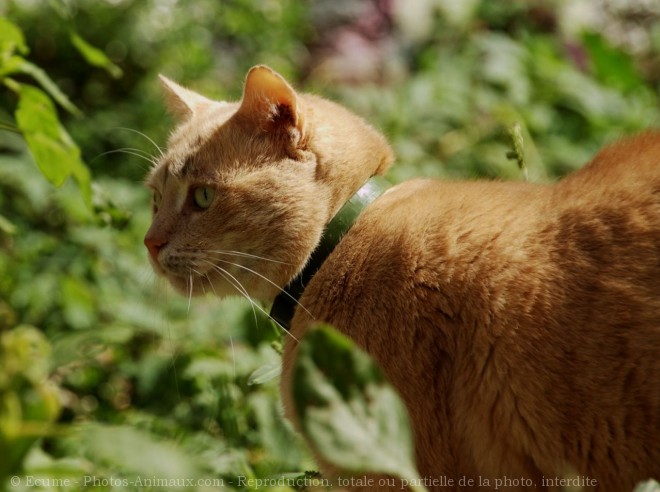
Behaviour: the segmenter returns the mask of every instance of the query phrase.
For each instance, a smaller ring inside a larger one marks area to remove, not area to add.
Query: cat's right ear
[[[164,92],[166,106],[169,112],[175,116],[181,122],[189,119],[197,111],[202,107],[211,104],[211,100],[195,92],[185,88],[174,82],[161,74],[158,75]]]
[[[243,97],[237,114],[263,130],[276,133],[283,131],[293,137],[296,142],[300,139],[303,133],[304,123],[301,102],[293,89],[282,76],[267,66],[260,65],[254,67],[248,72],[245,83]]]

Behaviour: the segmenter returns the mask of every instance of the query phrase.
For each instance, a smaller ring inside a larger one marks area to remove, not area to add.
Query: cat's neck
[[[308,284],[327,258],[351,227],[357,218],[365,208],[388,189],[391,185],[386,179],[380,176],[374,176],[363,185],[341,208],[325,228],[321,240],[308,261],[304,269],[293,279],[289,283],[275,299],[270,312],[271,318],[282,327],[288,330],[299,300]]]

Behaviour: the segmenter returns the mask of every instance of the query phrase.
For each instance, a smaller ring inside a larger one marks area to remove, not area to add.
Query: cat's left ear
[[[303,118],[300,98],[283,77],[267,66],[261,65],[252,68],[248,73],[246,80],[242,99],[238,114],[247,119],[261,129],[270,132],[284,131],[298,140],[302,137],[303,129]]]
[[[193,114],[204,106],[212,103],[212,101],[205,97],[174,82],[161,74],[159,74],[159,78],[164,91],[166,105],[169,112],[173,114],[180,121],[185,121],[190,118]]]

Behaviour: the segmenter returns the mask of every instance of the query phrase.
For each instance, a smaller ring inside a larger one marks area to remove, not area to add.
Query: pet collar
[[[391,185],[386,179],[380,176],[374,176],[367,181],[342,207],[325,228],[321,239],[302,272],[293,279],[275,299],[270,312],[270,317],[287,330],[289,330],[296,306],[306,287],[327,258],[351,227],[362,211]]]

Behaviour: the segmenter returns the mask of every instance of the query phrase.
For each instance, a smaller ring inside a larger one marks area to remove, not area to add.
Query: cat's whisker
[[[258,321],[255,308],[254,307],[254,303],[247,291],[238,280],[225,270],[209,261],[201,259],[210,265],[214,269],[219,273],[235,288],[249,301],[253,312],[256,327],[258,325]],[[217,295],[214,288],[212,283],[209,278],[209,281],[215,294]],[[237,285],[230,279],[229,279],[227,275],[231,276],[237,284]],[[208,279],[208,274],[206,276]]]
[[[275,287],[296,303],[296,305],[300,306],[310,317],[310,318],[314,319],[314,316],[293,296],[274,282],[258,272],[243,265],[236,263],[220,259],[216,260],[245,270],[254,274],[266,281]]]
[[[189,292],[188,301],[187,314],[191,313],[190,312],[192,299],[193,289],[193,285],[192,268],[189,274]]]
[[[204,252],[209,253],[218,254],[222,254],[230,256],[235,256],[251,258],[257,259],[270,262],[286,265],[293,265],[290,263],[261,256],[253,254],[237,251],[215,250],[204,250]]]
[[[233,366],[233,376],[235,380],[236,378],[236,358],[233,340],[232,336],[230,334],[230,342],[232,354]]]
[[[155,166],[156,162],[155,158],[150,154],[146,152],[139,149],[133,148],[122,148],[118,149],[115,149],[108,151],[102,153],[93,158],[91,162],[93,162],[97,159],[104,156],[116,153],[123,153],[137,157],[143,159],[147,161],[151,164]]]
[[[207,260],[203,260],[210,264],[214,270],[220,273],[224,278],[224,273],[230,277],[240,286],[242,290],[238,289],[232,282],[232,285],[244,295],[248,301],[252,304],[253,308],[255,307],[277,325],[286,335],[290,337],[297,342],[300,341],[293,335],[283,326],[276,320],[270,316],[270,314],[266,311],[253,300],[249,295],[238,279],[226,270],[219,266]]]
[[[232,335],[229,336],[230,342],[232,355],[233,369],[233,376],[236,380],[236,358],[233,340]],[[213,293],[217,295],[215,288],[207,272],[206,274],[200,274],[202,279],[208,281],[210,286]],[[251,306],[255,320],[255,327],[257,324],[257,319],[256,312],[253,306]],[[200,273],[197,270],[196,273]],[[203,289],[203,282],[202,287]]]
[[[133,132],[143,137],[149,141],[158,151],[159,152],[161,157],[165,156],[164,155],[164,151],[163,150],[154,140],[144,133],[138,130],[127,127],[114,127],[113,130],[121,130]]]
[[[204,284],[203,280],[205,279],[209,280],[207,275],[203,274],[197,270],[193,268],[191,268],[192,272],[202,279],[202,282],[200,283],[202,290],[203,294],[206,295],[206,290],[205,292]]]

